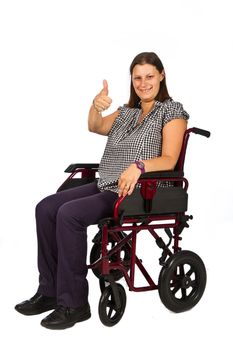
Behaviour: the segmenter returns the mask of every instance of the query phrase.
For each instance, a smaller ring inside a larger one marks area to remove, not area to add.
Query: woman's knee
[[[48,196],[43,199],[37,204],[35,210],[37,219],[38,218],[42,218],[40,217],[54,215],[55,209],[55,196],[57,195],[51,195],[49,196]]]
[[[68,202],[59,207],[56,218],[58,225],[63,224],[74,226],[77,228],[86,227],[86,224],[83,222],[81,212],[82,214],[82,210],[81,210],[76,206],[74,207],[72,202]]]

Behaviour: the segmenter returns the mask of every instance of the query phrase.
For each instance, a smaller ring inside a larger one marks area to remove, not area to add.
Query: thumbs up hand
[[[103,80],[103,88],[100,93],[102,96],[108,96],[108,82],[105,80]]]
[[[102,89],[96,97],[94,98],[93,103],[94,108],[100,113],[105,110],[109,108],[112,102],[112,100],[108,95],[108,84],[106,80],[103,80],[103,87]]]

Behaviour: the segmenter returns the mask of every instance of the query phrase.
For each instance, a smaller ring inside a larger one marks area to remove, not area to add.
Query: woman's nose
[[[141,87],[145,87],[146,85],[146,78],[142,78],[140,84],[141,82],[140,86],[141,84]]]

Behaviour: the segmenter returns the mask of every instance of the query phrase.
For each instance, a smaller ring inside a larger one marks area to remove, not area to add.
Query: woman
[[[131,82],[129,103],[106,117],[102,117],[102,112],[108,109],[113,101],[108,95],[108,85],[106,80],[103,81],[103,88],[95,98],[89,112],[88,125],[89,131],[108,136],[108,141],[99,168],[99,181],[93,183],[57,193],[42,200],[36,207],[36,216],[38,243],[38,254],[39,286],[36,294],[30,299],[16,305],[16,311],[26,315],[32,315],[55,309],[54,311],[41,321],[42,326],[52,329],[62,329],[73,326],[77,322],[83,321],[91,317],[88,299],[88,290],[86,258],[87,252],[87,226],[98,223],[101,218],[112,216],[113,212],[113,205],[118,196],[131,195],[139,177],[144,172],[173,169],[178,159],[189,116],[183,109],[181,104],[172,100],[167,92],[165,73],[162,63],[156,54],[152,52],[146,52],[136,56],[130,66]]]

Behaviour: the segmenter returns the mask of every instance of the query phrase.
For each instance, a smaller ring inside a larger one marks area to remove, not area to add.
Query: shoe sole
[[[73,326],[77,323],[87,320],[91,317],[91,314],[88,314],[88,315],[81,317],[76,321],[67,323],[64,325],[65,324],[59,325],[48,325],[42,321],[41,324],[44,327],[48,329],[55,330],[61,330],[72,327]]]

